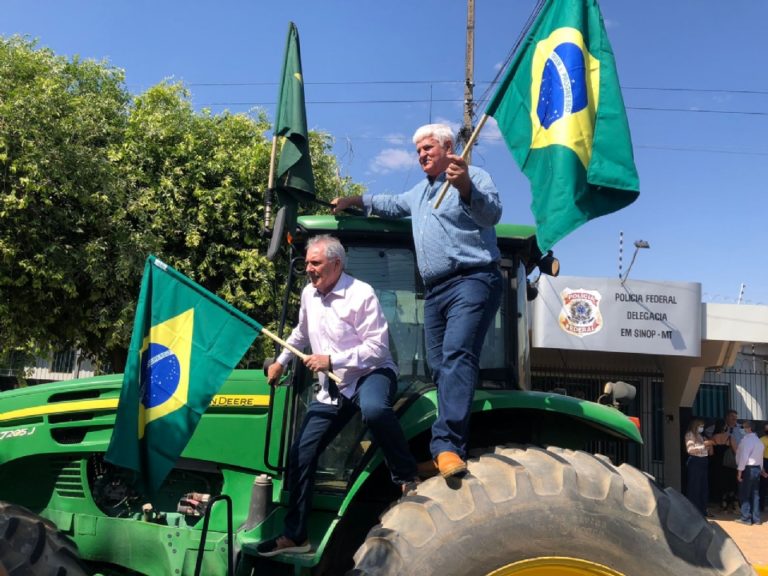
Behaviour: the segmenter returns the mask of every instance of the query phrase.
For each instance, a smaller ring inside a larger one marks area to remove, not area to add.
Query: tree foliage
[[[124,87],[123,73],[105,63],[63,59],[23,38],[0,39],[0,351],[19,350],[37,352],[53,348],[77,347],[91,357],[110,360],[115,368],[121,368],[129,339],[144,260],[152,253],[267,326],[276,318],[284,284],[283,270],[264,258],[269,240],[262,232],[265,191],[272,143],[265,135],[272,129],[264,113],[236,114],[194,110],[187,90],[180,84],[161,83],[133,99]],[[361,190],[359,186],[339,176],[329,134],[312,133],[310,140],[318,196],[325,199]],[[270,342],[259,341],[252,355],[259,359],[271,351]]]
[[[0,347],[30,349],[55,343],[88,342],[106,326],[98,320],[100,304],[110,299],[109,270],[114,255],[112,249],[113,220],[124,202],[108,152],[123,139],[129,98],[123,87],[123,73],[106,65],[88,61],[68,61],[15,36],[9,40],[0,40]]]

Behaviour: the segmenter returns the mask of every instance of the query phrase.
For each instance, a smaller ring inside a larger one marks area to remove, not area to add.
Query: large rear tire
[[[666,576],[697,575],[743,576],[755,574],[740,550],[719,526],[708,523],[682,495],[671,489],[661,490],[650,477],[628,465],[615,466],[605,457],[565,449],[510,446],[498,448],[469,461],[469,474],[462,479],[433,478],[421,484],[415,495],[402,499],[381,516],[381,523],[373,528],[355,556],[355,568],[350,574],[376,576],[423,576],[431,573],[446,576],[484,575],[489,576]]]
[[[88,576],[80,560],[74,542],[58,530],[53,523],[23,507],[0,501],[0,576]]]

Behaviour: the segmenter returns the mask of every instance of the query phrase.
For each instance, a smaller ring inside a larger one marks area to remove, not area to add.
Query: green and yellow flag
[[[315,186],[311,163],[305,106],[304,85],[301,63],[299,36],[295,25],[291,22],[289,27],[276,113],[274,133],[282,141],[276,175],[276,187],[279,192],[287,192],[297,200],[315,200]]]
[[[141,488],[148,494],[156,492],[184,449],[212,398],[262,330],[261,325],[153,256],[146,261],[114,430],[106,456],[106,461],[135,471]]]
[[[634,161],[630,134],[613,54],[596,0],[546,0],[510,65],[503,81],[486,110],[486,114],[494,117],[516,161],[531,182],[533,214],[536,220],[538,245],[543,252],[572,231],[591,219],[616,211],[632,203],[639,195],[639,183]]]

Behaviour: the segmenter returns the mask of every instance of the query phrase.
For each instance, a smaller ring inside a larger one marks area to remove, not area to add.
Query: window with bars
[[[55,353],[53,357],[53,361],[50,368],[52,372],[70,373],[74,370],[75,360],[75,350],[68,350],[66,351],[60,351]]]

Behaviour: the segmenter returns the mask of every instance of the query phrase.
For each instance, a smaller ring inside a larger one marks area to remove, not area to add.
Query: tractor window
[[[370,284],[375,290],[389,325],[390,339],[390,349],[398,366],[401,379],[412,380],[427,380],[427,374],[423,330],[423,294],[421,290],[413,252],[408,249],[364,247],[350,247],[347,254],[347,273]]]
[[[372,285],[376,292],[389,325],[390,337],[390,349],[399,368],[402,391],[410,387],[419,388],[423,385],[431,385],[427,364],[423,325],[424,295],[413,251],[406,248],[388,248],[352,246],[347,251],[347,273]],[[489,374],[503,375],[505,364],[505,334],[504,319],[507,315],[506,298],[502,298],[502,305],[487,334],[480,360],[483,380],[487,380]]]

